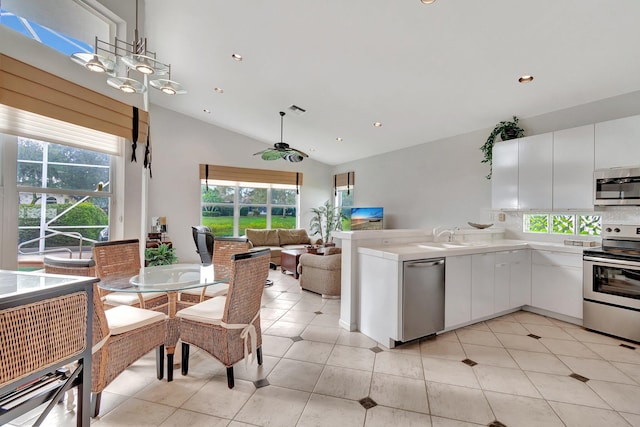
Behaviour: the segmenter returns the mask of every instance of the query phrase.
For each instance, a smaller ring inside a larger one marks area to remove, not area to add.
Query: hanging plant
[[[512,139],[519,138],[524,136],[524,131],[518,124],[519,120],[517,116],[513,116],[513,121],[502,121],[495,126],[484,144],[480,149],[483,152],[484,156],[482,163],[489,163],[490,167],[490,171],[486,178],[491,180],[492,172],[492,153],[493,147],[496,141],[496,137],[499,135],[502,141],[506,141]]]

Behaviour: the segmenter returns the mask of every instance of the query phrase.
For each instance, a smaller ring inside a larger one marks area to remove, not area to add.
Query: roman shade
[[[348,172],[334,175],[334,193],[339,189],[345,188],[349,192],[354,185],[355,179],[355,172],[351,171],[352,172]]]
[[[274,184],[302,185],[302,180],[303,174],[298,172],[294,172],[246,168],[231,167],[225,166],[200,164],[200,180],[219,180],[245,182],[250,182]]]
[[[66,80],[0,53],[0,104],[5,106],[5,119],[0,125],[5,133],[15,134],[20,131],[15,128],[12,114],[20,110],[53,119],[80,127],[92,129],[103,133],[130,139],[132,134],[133,107],[131,106]],[[147,137],[149,118],[148,112],[139,111],[138,140],[145,141]],[[21,127],[32,116],[26,115],[27,119],[21,119]],[[38,127],[33,125],[31,129]]]

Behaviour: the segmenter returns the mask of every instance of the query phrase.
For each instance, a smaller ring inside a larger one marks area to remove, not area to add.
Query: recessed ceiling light
[[[204,113],[211,114],[211,110],[207,109],[203,109],[203,111]]]
[[[233,55],[232,53],[232,58],[237,61],[242,61],[243,59],[242,55],[235,53]]]
[[[315,152],[316,150],[316,149],[312,147],[310,148],[309,149],[310,152]]]
[[[217,93],[223,93],[224,91],[223,89],[219,87],[215,87],[214,90]]]
[[[521,83],[527,83],[531,82],[534,78],[532,75],[523,75],[517,80]]]
[[[341,142],[344,140],[342,139],[344,138],[338,137],[337,136],[336,141]]]
[[[420,1],[424,4],[431,4],[435,2],[435,0],[422,0]]]
[[[376,127],[381,127],[382,125],[382,123],[380,122],[377,122],[373,123],[373,126]]]

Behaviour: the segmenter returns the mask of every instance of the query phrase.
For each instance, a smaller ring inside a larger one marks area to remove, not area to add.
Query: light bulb
[[[119,89],[124,92],[127,93],[134,93],[136,92],[135,88],[131,85],[127,83],[128,84],[122,84]]]
[[[104,73],[106,70],[104,66],[97,57],[97,56],[94,55],[92,59],[86,63],[85,67],[89,70],[93,72]]]

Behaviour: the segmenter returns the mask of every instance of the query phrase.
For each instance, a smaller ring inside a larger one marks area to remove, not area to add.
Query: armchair
[[[300,276],[299,282],[302,289],[321,294],[323,298],[339,298],[341,293],[341,253],[339,248],[333,248],[324,255],[306,254],[302,254],[299,259],[298,272]]]

